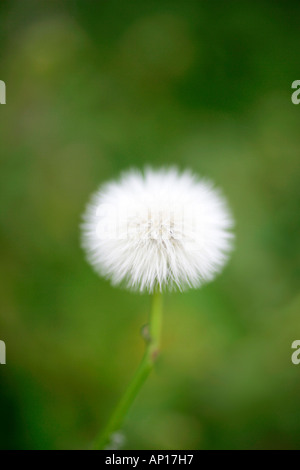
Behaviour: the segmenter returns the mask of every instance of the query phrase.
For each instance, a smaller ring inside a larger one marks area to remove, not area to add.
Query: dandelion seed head
[[[206,282],[210,281],[221,271],[227,260],[232,247],[233,236],[231,232],[233,225],[233,219],[223,196],[210,181],[198,177],[190,171],[179,172],[176,168],[166,168],[158,170],[147,168],[143,172],[132,170],[122,174],[119,180],[106,183],[93,195],[83,215],[82,234],[82,245],[86,252],[88,261],[100,275],[110,279],[113,285],[123,285],[132,290],[151,293],[156,289],[174,289],[185,290],[190,287],[197,288]]]

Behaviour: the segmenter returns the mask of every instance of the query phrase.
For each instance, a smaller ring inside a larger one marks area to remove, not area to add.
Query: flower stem
[[[94,443],[94,449],[104,449],[109,443],[113,434],[118,431],[119,431],[128,412],[132,404],[146,379],[153,368],[154,364],[159,353],[161,332],[162,308],[162,294],[158,291],[153,294],[152,305],[149,322],[149,330],[146,349],[142,360],[128,387],[116,408],[103,432],[96,439]]]

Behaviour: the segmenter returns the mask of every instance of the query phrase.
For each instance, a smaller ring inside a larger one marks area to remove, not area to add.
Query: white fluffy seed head
[[[189,171],[181,173],[175,168],[153,170],[148,168],[143,172],[132,170],[122,174],[120,180],[105,183],[93,196],[84,213],[82,228],[82,245],[86,251],[88,260],[99,274],[110,279],[113,285],[124,285],[133,290],[152,292],[156,289],[170,289],[177,288],[184,290],[190,287],[199,287],[205,282],[211,281],[224,265],[231,249],[233,236],[230,231],[233,225],[233,221],[225,200],[209,181],[200,179]]]

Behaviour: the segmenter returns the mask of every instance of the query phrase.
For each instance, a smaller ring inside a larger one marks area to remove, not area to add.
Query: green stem
[[[160,292],[155,292],[153,295],[151,312],[149,322],[149,338],[147,338],[147,347],[140,365],[128,387],[116,408],[103,432],[97,437],[94,443],[94,449],[103,449],[109,444],[112,434],[120,430],[127,413],[143,384],[147,378],[153,367],[159,352],[161,332],[162,308],[162,296]]]

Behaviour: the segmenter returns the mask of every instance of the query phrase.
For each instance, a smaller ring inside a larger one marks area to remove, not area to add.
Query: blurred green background
[[[182,1],[178,0],[108,1],[75,0],[59,1],[10,0],[0,2],[0,79],[7,83],[7,104],[0,106],[1,202],[1,285],[0,339],[7,343],[7,365],[0,366],[0,448],[5,449],[85,449],[107,419],[138,364],[145,348],[138,331],[147,320],[150,298],[111,288],[109,283],[97,277],[86,262],[79,243],[79,222],[86,203],[101,182],[117,176],[121,170],[134,166],[175,164],[211,178],[224,190],[236,219],[236,249],[228,266],[216,281],[199,290],[165,296],[163,350],[159,363],[135,403],[124,426],[125,449],[300,449],[300,367],[291,363],[291,343],[300,337],[299,253],[300,106],[291,104],[291,84],[299,75],[300,5],[293,1]]]

